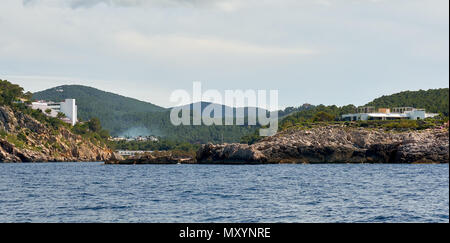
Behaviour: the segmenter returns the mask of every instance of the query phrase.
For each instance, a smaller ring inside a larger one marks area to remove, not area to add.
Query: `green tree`
[[[23,88],[18,85],[14,84],[11,83],[5,80],[0,80],[0,105],[11,105],[15,100],[16,102],[19,98],[23,98],[24,94],[23,93]]]
[[[93,118],[88,122],[88,126],[89,130],[91,130],[93,132],[97,133],[101,131],[102,129],[101,123],[99,119],[95,117]]]
[[[331,114],[321,111],[317,113],[316,113],[313,118],[313,122],[324,122],[331,121],[335,120],[335,116]]]
[[[60,112],[58,112],[57,117],[57,118],[62,119],[66,117],[66,115],[64,113]]]

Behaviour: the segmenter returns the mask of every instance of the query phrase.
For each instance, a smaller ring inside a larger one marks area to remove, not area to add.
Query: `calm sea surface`
[[[100,163],[51,163],[47,164],[0,164],[0,222],[445,222],[449,223],[449,165],[251,165],[144,165],[130,166],[104,165]]]

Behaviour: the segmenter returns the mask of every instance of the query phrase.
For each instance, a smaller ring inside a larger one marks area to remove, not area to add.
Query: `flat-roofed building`
[[[380,113],[388,114],[391,113],[390,109],[388,108],[379,108],[378,111]]]
[[[32,102],[31,104],[31,108],[35,110],[40,110],[45,114],[51,117],[55,117],[56,118],[60,112],[64,114],[67,118],[60,119],[74,126],[77,122],[77,109],[76,100],[74,99],[66,99],[65,101],[61,102],[54,102],[42,101]]]
[[[412,107],[396,107],[392,108],[392,111],[395,113],[403,113],[412,111],[416,108]]]
[[[376,112],[376,111],[375,107],[369,106],[365,106],[367,107],[358,107],[357,109],[357,113],[372,113]]]
[[[122,156],[133,156],[143,154],[149,153],[153,153],[153,151],[137,151],[123,150],[119,150],[117,151],[116,152],[116,153]]]
[[[418,109],[411,107],[401,107],[397,108],[393,108],[392,111],[388,108],[382,108],[378,109],[378,112],[366,112],[362,113],[360,112],[352,114],[345,114],[341,116],[342,120],[351,121],[355,121],[378,120],[399,120],[403,119],[416,120],[424,119],[434,117],[440,115],[435,113],[426,113],[425,109]],[[360,109],[357,110],[360,111]],[[367,111],[369,110],[364,110]]]

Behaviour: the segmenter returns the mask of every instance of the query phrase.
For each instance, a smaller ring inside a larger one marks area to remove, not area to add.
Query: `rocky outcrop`
[[[257,143],[249,146],[241,144],[205,145],[197,152],[197,163],[449,163],[449,135],[448,128],[440,129],[432,129],[420,131],[397,132],[359,128],[352,128],[337,126],[330,126],[326,127],[320,127],[308,130],[291,130],[282,132],[272,137],[268,137]]]
[[[53,162],[104,161],[109,160],[115,157],[114,153],[104,145],[85,139],[78,135],[73,134],[68,128],[62,127],[56,130],[51,128],[28,115],[21,112],[15,111],[8,107],[4,106],[0,106],[0,135],[0,162]]]
[[[194,158],[175,156],[170,151],[161,152],[147,153],[130,157],[125,159],[121,159],[115,158],[116,159],[111,159],[105,162],[107,164],[121,164],[125,165],[134,164],[177,164],[181,163],[190,164],[196,162],[192,159]]]
[[[244,161],[248,163],[260,163],[267,162],[267,158],[262,152],[251,146],[244,144],[228,144],[218,145],[208,144],[203,146],[197,153],[197,161],[200,163],[213,163],[219,161],[225,163],[239,163]]]

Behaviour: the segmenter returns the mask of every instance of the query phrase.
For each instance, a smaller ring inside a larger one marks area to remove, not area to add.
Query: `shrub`
[[[27,141],[27,137],[24,133],[20,132],[17,136],[17,139],[22,140],[20,141],[26,142]]]
[[[6,138],[7,134],[8,135],[6,131],[2,128],[0,128],[0,137],[2,138]]]
[[[317,113],[316,113],[313,118],[313,122],[326,122],[335,120],[335,116],[331,114],[321,111]]]

